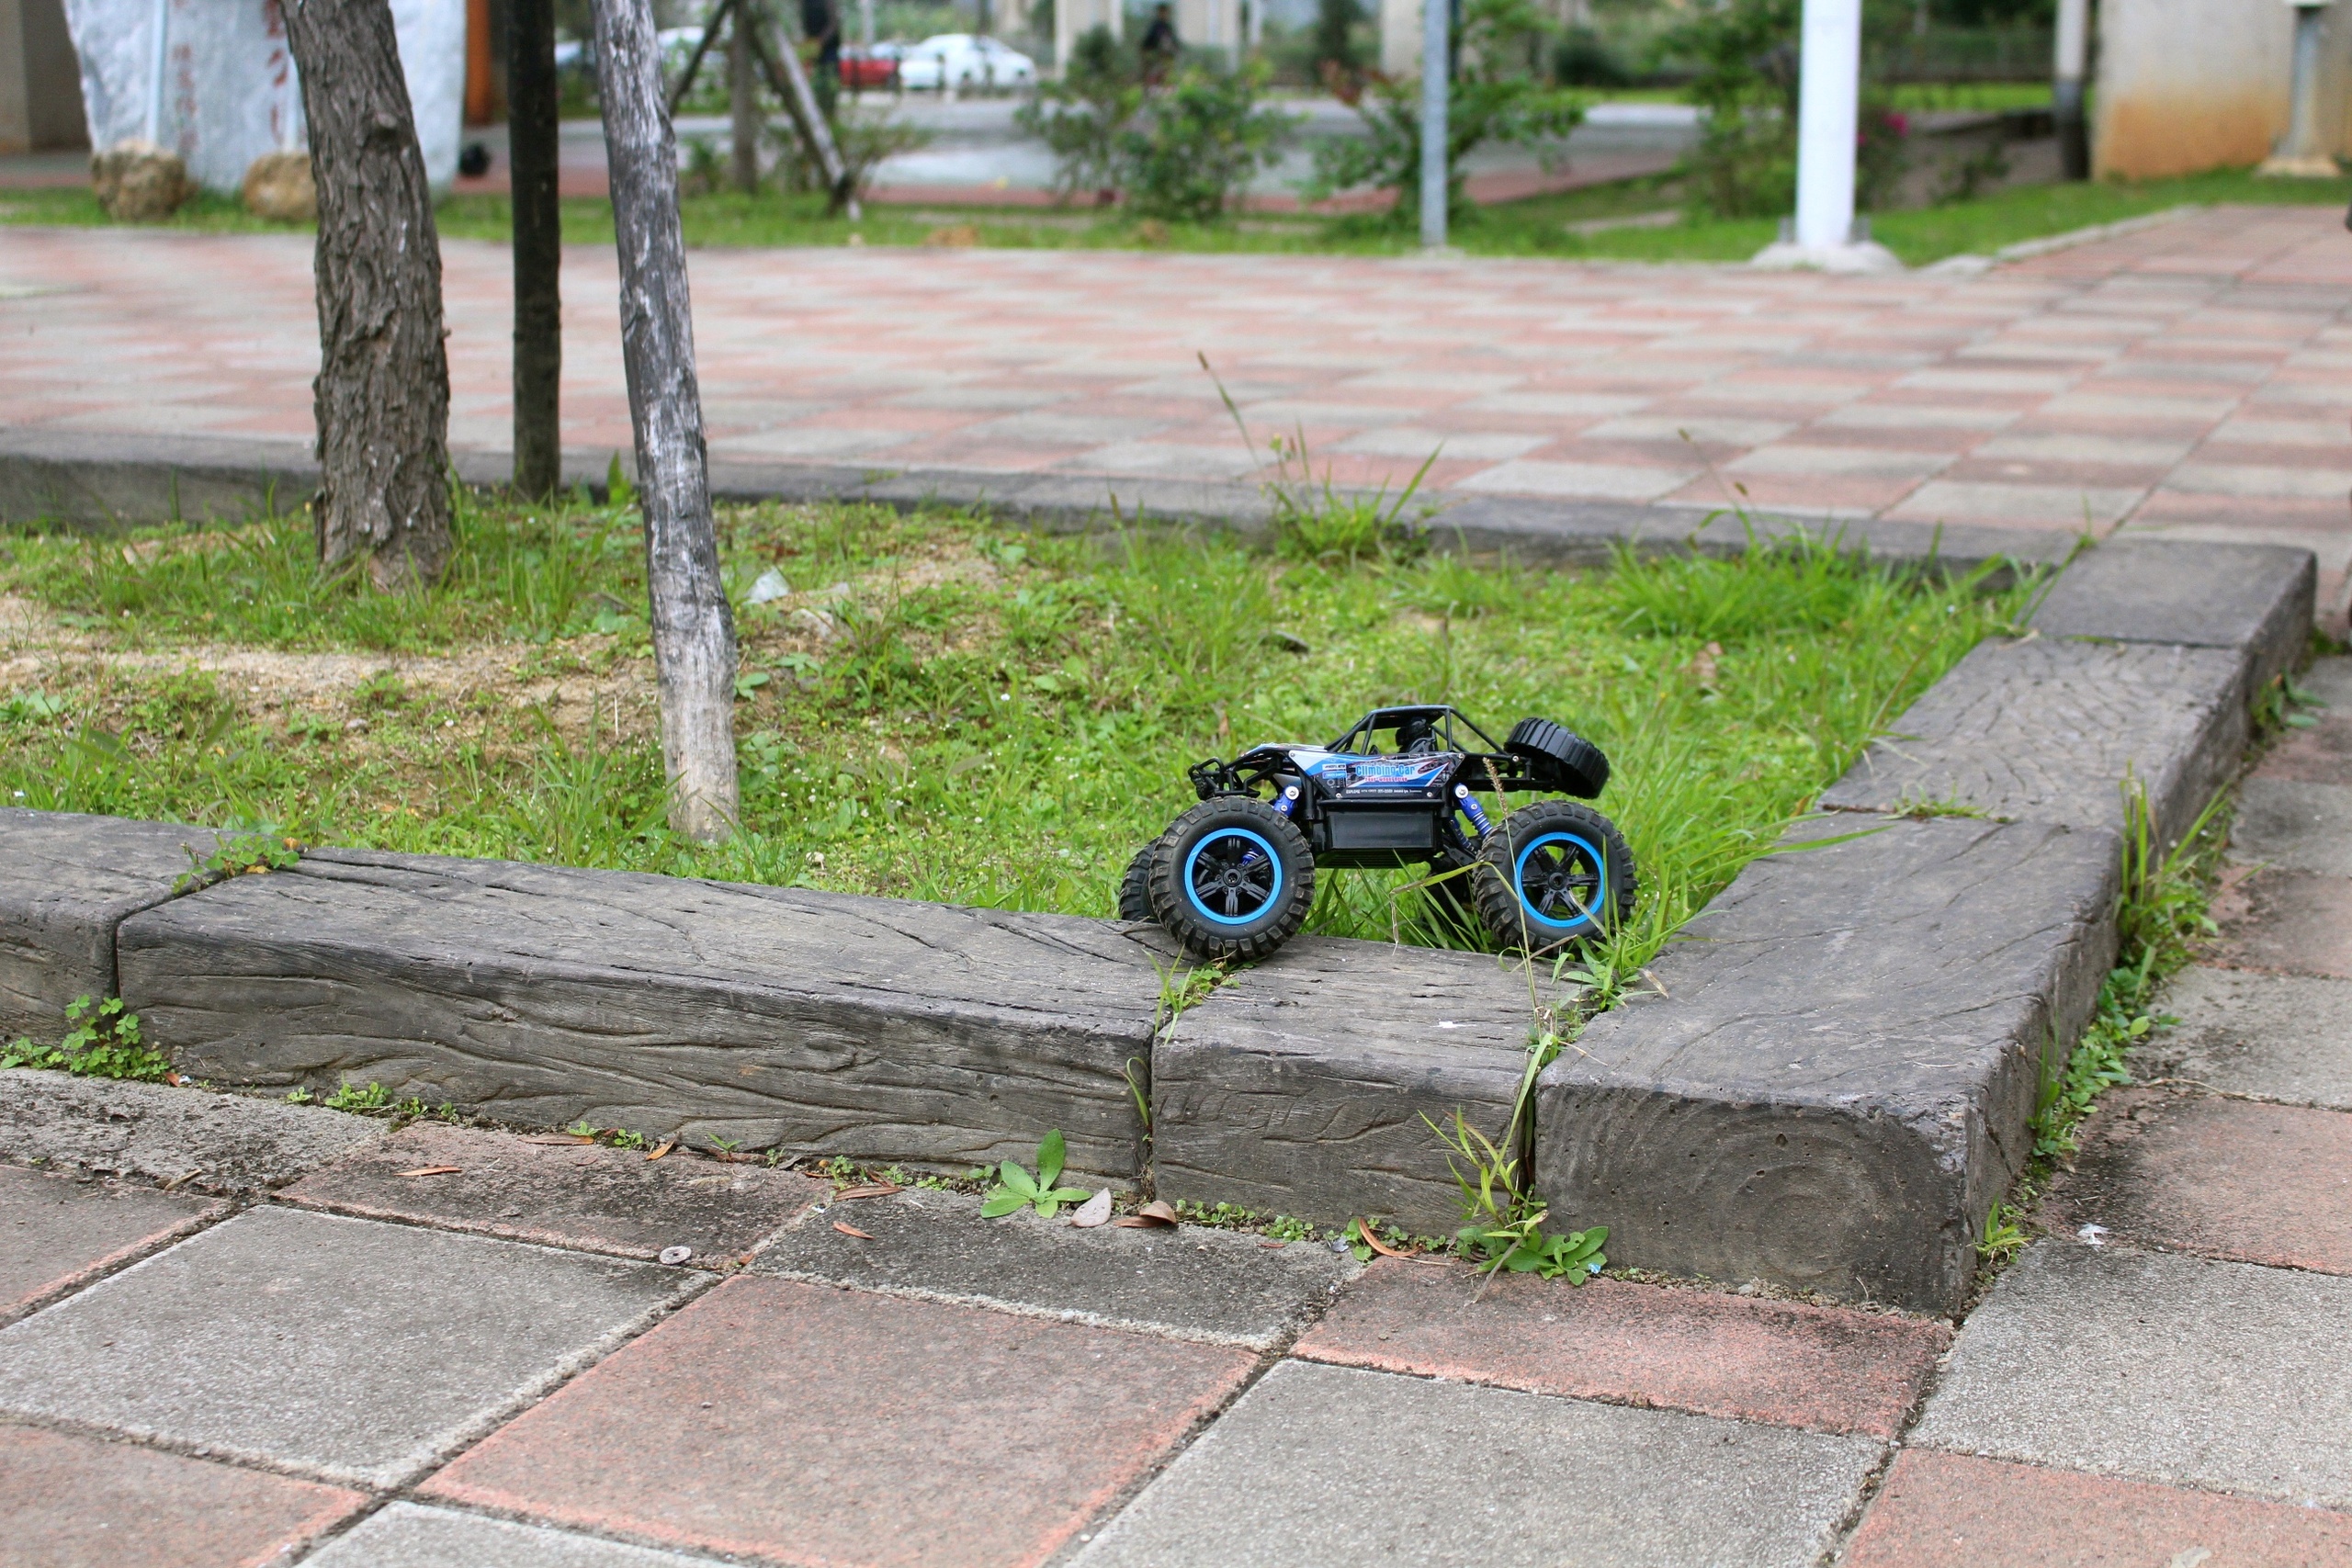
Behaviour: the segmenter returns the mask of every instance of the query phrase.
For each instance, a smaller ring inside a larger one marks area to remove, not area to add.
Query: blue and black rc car
[[[1634,908],[1636,869],[1622,833],[1596,809],[1566,800],[1534,800],[1505,811],[1498,797],[1507,793],[1597,797],[1610,774],[1600,749],[1549,719],[1522,718],[1500,747],[1450,705],[1377,708],[1329,746],[1261,744],[1228,763],[1212,757],[1188,770],[1200,801],[1133,857],[1119,890],[1122,919],[1158,920],[1196,959],[1258,958],[1297,932],[1311,905],[1317,867],[1430,866],[1428,892],[1443,919],[1484,928],[1504,949],[1541,953],[1604,935]]]

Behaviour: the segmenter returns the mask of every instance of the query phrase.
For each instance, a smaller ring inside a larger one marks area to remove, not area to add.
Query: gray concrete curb
[[[1019,1153],[1060,1125],[1078,1171],[1122,1181],[1146,1174],[1138,1093],[1151,1097],[1158,1176],[1170,1194],[1274,1208],[1325,1224],[1373,1210],[1434,1231],[1452,1223],[1445,1163],[1419,1117],[1505,1115],[1530,1022],[1523,979],[1491,959],[1371,943],[1301,941],[1162,1028],[1150,933],[1104,922],[603,872],[338,851],[172,898],[178,828],[14,811],[0,815],[0,991],[53,1024],[61,988],[117,989],[182,1066],[221,1081],[331,1089],[345,1076],[547,1122],[584,1116],[656,1134],[720,1135],[874,1160],[958,1165]],[[2262,683],[2296,660],[2310,627],[2315,571],[2309,551],[2153,543],[2099,547],[2068,569],[2038,611],[2032,637],[1972,653],[1894,727],[1917,741],[1937,816],[1908,820],[1917,778],[1890,790],[1878,748],[1829,794],[1851,814],[1800,826],[1787,852],[1754,862],[1656,966],[1667,995],[1604,1016],[1538,1086],[1534,1175],[1564,1220],[1612,1225],[1612,1259],[1728,1280],[1758,1280],[1939,1312],[1961,1304],[1987,1208],[2023,1162],[2036,1083],[2072,1044],[2113,955],[2119,786],[2128,768],[2170,831],[2233,771]],[[2018,788],[2018,768],[1962,769],[1960,759],[2030,756],[2047,789]],[[2121,669],[2157,671],[2115,695]]]
[[[2003,576],[2007,564],[2063,565],[2079,543],[2074,532],[1823,518],[1739,518],[1720,508],[1450,494],[1434,499],[1426,525],[1434,546],[1548,565],[1606,565],[1621,546],[1646,553],[1691,549],[1725,556],[1743,551],[1751,538],[1804,534],[1836,540],[1881,560],[1962,573],[1983,570]],[[0,427],[0,522],[101,533],[168,523],[232,524],[303,505],[315,487],[317,468],[307,448],[295,444],[199,438],[91,436]],[[1270,525],[1273,509],[1255,482],[747,462],[718,458],[709,467],[714,497],[727,502],[855,501],[906,510],[928,505],[978,506],[1024,525],[1050,532],[1102,532],[1127,525],[1195,526],[1259,534]],[[512,458],[500,451],[454,452],[458,475],[468,483],[492,489],[507,481]],[[564,481],[603,494],[613,454],[577,450],[565,454]]]

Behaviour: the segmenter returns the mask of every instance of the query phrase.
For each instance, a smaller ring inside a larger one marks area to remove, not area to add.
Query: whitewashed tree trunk
[[[671,827],[686,837],[714,842],[730,833],[740,807],[731,712],[738,648],[720,570],[707,474],[678,200],[675,142],[664,99],[660,54],[650,0],[593,0],[597,39],[596,57],[619,261],[621,329],[637,457],[639,502],[644,516],[649,588]]]

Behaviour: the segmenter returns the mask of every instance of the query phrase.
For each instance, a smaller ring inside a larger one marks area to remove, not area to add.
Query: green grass
[[[1959,585],[1905,583],[1826,551],[1760,553],[1743,561],[1669,560],[1577,576],[1392,547],[1353,558],[1255,553],[1223,536],[1036,537],[967,513],[769,506],[725,513],[723,550],[735,593],[774,568],[799,592],[741,613],[743,833],[718,850],[680,842],[663,829],[639,550],[629,516],[578,502],[552,513],[469,502],[453,575],[431,594],[393,598],[314,570],[305,520],[264,521],[239,532],[93,542],[60,537],[9,540],[0,588],[55,611],[74,646],[43,654],[37,680],[0,697],[0,803],[277,829],[311,841],[692,874],[1014,908],[1107,915],[1127,855],[1190,803],[1183,766],[1273,738],[1328,739],[1377,703],[1450,700],[1498,730],[1530,712],[1562,719],[1604,745],[1616,769],[1603,802],[1634,846],[1645,890],[1626,957],[1636,962],[1777,835],[1892,716],[2019,604]],[[1309,928],[1370,937],[1434,938],[1404,874],[1349,873],[1326,879]]]
[[[980,208],[951,212],[872,205],[858,226],[825,214],[821,197],[725,193],[686,197],[681,211],[690,247],[744,247],[920,244],[951,235],[988,247],[1390,255],[1416,253],[1417,236],[1382,216],[1263,215],[1209,225],[1137,223],[1122,216],[1030,208]],[[2192,202],[2343,206],[2352,191],[2347,181],[2259,179],[2239,169],[2164,180],[2026,186],[1964,202],[1872,215],[1873,235],[1913,266]],[[1743,261],[1775,238],[1779,220],[1690,219],[1669,226],[1572,232],[1570,224],[1680,208],[1686,200],[1679,179],[1657,175],[1475,209],[1455,225],[1453,239],[1468,254],[1650,262]],[[102,225],[107,221],[85,189],[11,192],[0,197],[0,222]],[[445,237],[505,241],[512,211],[504,197],[458,196],[442,204],[437,220]],[[302,231],[254,218],[230,198],[205,195],[167,226],[206,231]],[[614,239],[608,201],[573,197],[563,204],[566,239],[607,246]]]

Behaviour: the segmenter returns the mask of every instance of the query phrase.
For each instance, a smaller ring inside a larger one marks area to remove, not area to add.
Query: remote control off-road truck
[[[1212,757],[1187,771],[1200,801],[1133,857],[1119,890],[1122,919],[1157,920],[1196,959],[1258,958],[1298,931],[1311,905],[1317,868],[1430,866],[1429,896],[1447,919],[1481,925],[1503,949],[1542,953],[1603,936],[1634,908],[1636,868],[1622,834],[1599,810],[1569,800],[1539,799],[1506,807],[1510,795],[1598,796],[1611,772],[1601,750],[1556,723],[1532,716],[1519,721],[1500,747],[1451,705],[1376,708],[1330,745],[1261,744],[1229,763]]]

